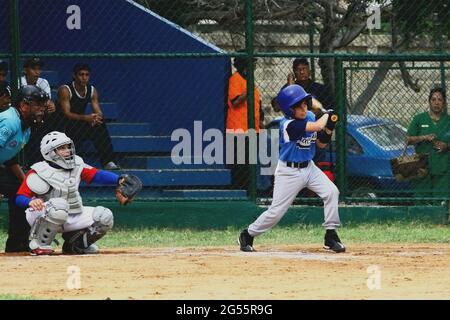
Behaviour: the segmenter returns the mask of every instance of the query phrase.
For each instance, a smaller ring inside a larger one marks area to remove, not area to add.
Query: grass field
[[[234,227],[223,230],[168,229],[154,228],[130,229],[116,228],[98,242],[103,248],[139,247],[169,247],[174,246],[178,247],[193,246],[219,246],[235,244],[240,230]],[[411,222],[407,223],[395,222],[380,224],[376,223],[347,225],[338,230],[343,243],[450,243],[450,225],[429,224],[421,222]],[[292,226],[278,226],[269,232],[257,238],[254,244],[271,244],[276,245],[305,243],[310,244],[316,243],[320,245],[323,239],[324,231],[321,226],[313,225],[294,225]],[[3,229],[0,233],[0,243],[5,243],[7,234]]]
[[[7,294],[0,294],[0,300],[33,300],[37,299],[35,297],[27,296],[23,296]]]

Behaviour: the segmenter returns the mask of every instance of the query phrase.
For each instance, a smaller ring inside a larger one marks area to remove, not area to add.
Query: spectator
[[[56,109],[54,103],[51,99],[51,88],[49,82],[45,79],[40,77],[44,63],[39,57],[33,57],[26,60],[24,64],[24,75],[21,77],[20,82],[21,86],[30,85],[35,85],[42,89],[48,95],[49,99],[47,105],[45,121],[45,125],[37,126],[32,130],[29,142],[24,148],[25,154],[25,160],[28,165],[41,161],[42,157],[40,151],[40,142],[45,134],[55,129],[54,121],[53,115]]]
[[[449,193],[450,173],[449,157],[450,129],[450,117],[446,110],[446,96],[445,91],[441,88],[435,88],[430,91],[428,100],[429,104],[429,111],[418,114],[414,117],[408,128],[408,144],[414,144],[416,152],[420,154],[429,154],[428,163],[428,175],[421,179],[413,181],[416,195],[421,196],[448,197]]]
[[[8,72],[8,65],[6,61],[1,61],[0,59],[0,82],[2,82],[6,81],[7,76]]]
[[[11,92],[10,87],[9,87],[7,82],[5,81],[0,81],[0,112],[3,111],[9,107],[10,106]]]
[[[44,64],[42,60],[38,57],[34,57],[26,60],[24,64],[24,73],[20,80],[21,82],[21,86],[30,85],[35,85],[37,86],[47,93],[48,97],[51,98],[51,88],[49,82],[45,79],[40,77]],[[49,108],[53,109],[52,113],[55,109],[53,101],[49,100],[48,103]]]
[[[234,60],[234,65],[236,72],[230,77],[229,81],[228,90],[226,128],[228,134],[244,134],[248,132],[248,116],[247,93],[247,63],[246,59],[237,56]],[[236,188],[247,188],[249,184],[249,141],[247,136],[245,139],[245,164],[238,164],[237,154],[238,150],[236,141],[241,139],[235,139],[234,150],[234,163],[230,166],[232,177],[232,185]],[[260,93],[255,84],[254,91],[254,115],[255,131],[259,133],[264,118],[261,106]],[[254,65],[256,68],[256,59],[253,59]]]
[[[248,117],[247,94],[247,85],[246,81],[247,73],[247,67],[245,58],[236,57],[234,60],[234,65],[237,71],[229,78],[228,97],[227,124],[227,131],[232,132],[239,130],[248,131]],[[260,93],[255,84],[254,90],[255,124],[255,129],[258,133],[262,125],[263,118],[261,110],[261,106]],[[256,69],[256,59],[254,59],[254,65]]]
[[[293,84],[297,84],[301,86],[314,97],[321,102],[325,109],[335,109],[335,100],[330,92],[325,85],[314,81],[311,78],[311,72],[307,58],[296,58],[293,62],[293,72],[288,74],[287,80],[287,84],[285,86]]]
[[[80,150],[79,145],[82,141],[88,140],[92,140],[105,170],[118,170],[121,168],[114,163],[114,158],[113,149],[110,137],[103,119],[103,115],[99,103],[98,93],[94,86],[89,84],[90,74],[90,68],[89,64],[79,63],[73,67],[73,81],[60,87],[58,91],[57,108],[61,109],[66,121],[66,132],[77,144],[77,150]],[[90,114],[85,114],[87,103],[91,103],[94,112]]]
[[[311,72],[307,58],[296,58],[293,62],[293,72],[289,73],[287,77],[287,82],[282,88],[292,84],[297,84],[301,86],[323,105],[325,109],[335,109],[335,100],[333,96],[326,86],[320,83],[316,82],[311,79]],[[280,110],[276,103],[276,98],[272,98],[272,106],[274,110],[278,112]]]
[[[18,154],[24,145],[28,142],[30,134],[30,127],[31,127],[41,122],[44,116],[45,108],[48,98],[45,92],[33,85],[21,87],[18,101],[14,103],[15,107],[1,106],[3,107],[0,111],[0,193],[8,197],[9,211],[9,222],[8,237],[5,250],[7,252],[20,252],[29,251],[28,240],[30,228],[26,220],[24,210],[17,207],[15,203],[15,195],[19,187],[25,176],[23,171],[18,162]]]

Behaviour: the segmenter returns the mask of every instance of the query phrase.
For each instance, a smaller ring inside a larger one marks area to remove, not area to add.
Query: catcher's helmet
[[[44,159],[53,163],[65,169],[71,169],[75,168],[75,149],[73,141],[64,133],[56,131],[52,131],[44,136],[41,141],[40,148],[41,153]],[[56,150],[57,148],[66,144],[70,144],[70,155],[66,157],[59,156]]]
[[[277,101],[280,107],[283,112],[287,117],[292,118],[294,114],[293,113],[292,107],[298,103],[306,99],[312,100],[312,96],[305,91],[300,85],[294,84],[284,87],[279,93],[277,97]]]
[[[21,87],[18,98],[20,103],[22,101],[26,103],[31,103],[32,101],[45,103],[49,98],[48,94],[43,90],[37,86],[35,85],[26,85],[22,87]]]

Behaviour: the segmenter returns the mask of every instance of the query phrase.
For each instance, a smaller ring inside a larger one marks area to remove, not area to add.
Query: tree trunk
[[[363,93],[358,97],[354,106],[349,109],[349,113],[360,115],[362,114],[370,101],[381,85],[385,78],[390,68],[396,61],[382,61],[379,65],[372,79],[367,86]]]

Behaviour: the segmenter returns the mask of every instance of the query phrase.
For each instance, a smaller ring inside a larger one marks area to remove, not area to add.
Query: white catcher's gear
[[[44,159],[48,161],[52,162],[61,167],[65,169],[71,169],[75,168],[76,163],[75,162],[75,149],[73,141],[65,134],[57,131],[52,131],[44,136],[41,141],[40,148],[41,153]],[[68,157],[63,157],[57,154],[56,149],[61,146],[65,145],[69,143],[71,152]]]
[[[45,214],[35,220],[30,232],[30,240],[29,246],[31,250],[43,250],[50,253],[52,250],[51,244],[58,232],[62,232],[62,227],[68,218],[69,205],[65,199],[59,198],[53,198],[46,202],[45,203]],[[33,213],[34,209],[30,208],[26,210]]]
[[[113,214],[110,209],[100,206],[96,206],[92,214],[93,224],[87,228],[81,230],[63,233],[63,237],[65,241],[63,247],[63,253],[70,254],[90,254],[98,252],[98,248],[94,243],[103,237],[113,226]]]
[[[32,173],[26,178],[26,183],[29,189],[33,192],[39,195],[42,195],[50,191],[51,186],[37,174]]]
[[[30,174],[27,178],[27,185],[32,191],[43,196],[45,201],[56,197],[66,199],[70,206],[69,211],[70,215],[78,214],[82,213],[83,207],[82,200],[78,190],[81,179],[81,173],[84,167],[86,167],[82,158],[76,155],[74,158],[75,167],[71,170],[59,169],[54,168],[44,161],[38,162],[30,167],[37,173]],[[46,190],[45,183],[52,187],[47,189],[50,190],[44,194],[37,191],[42,191]]]
[[[91,228],[92,233],[104,234],[108,231],[112,229],[114,223],[113,218],[113,214],[111,210],[102,206],[98,206],[94,208],[94,211],[92,215],[93,217],[94,223]]]

